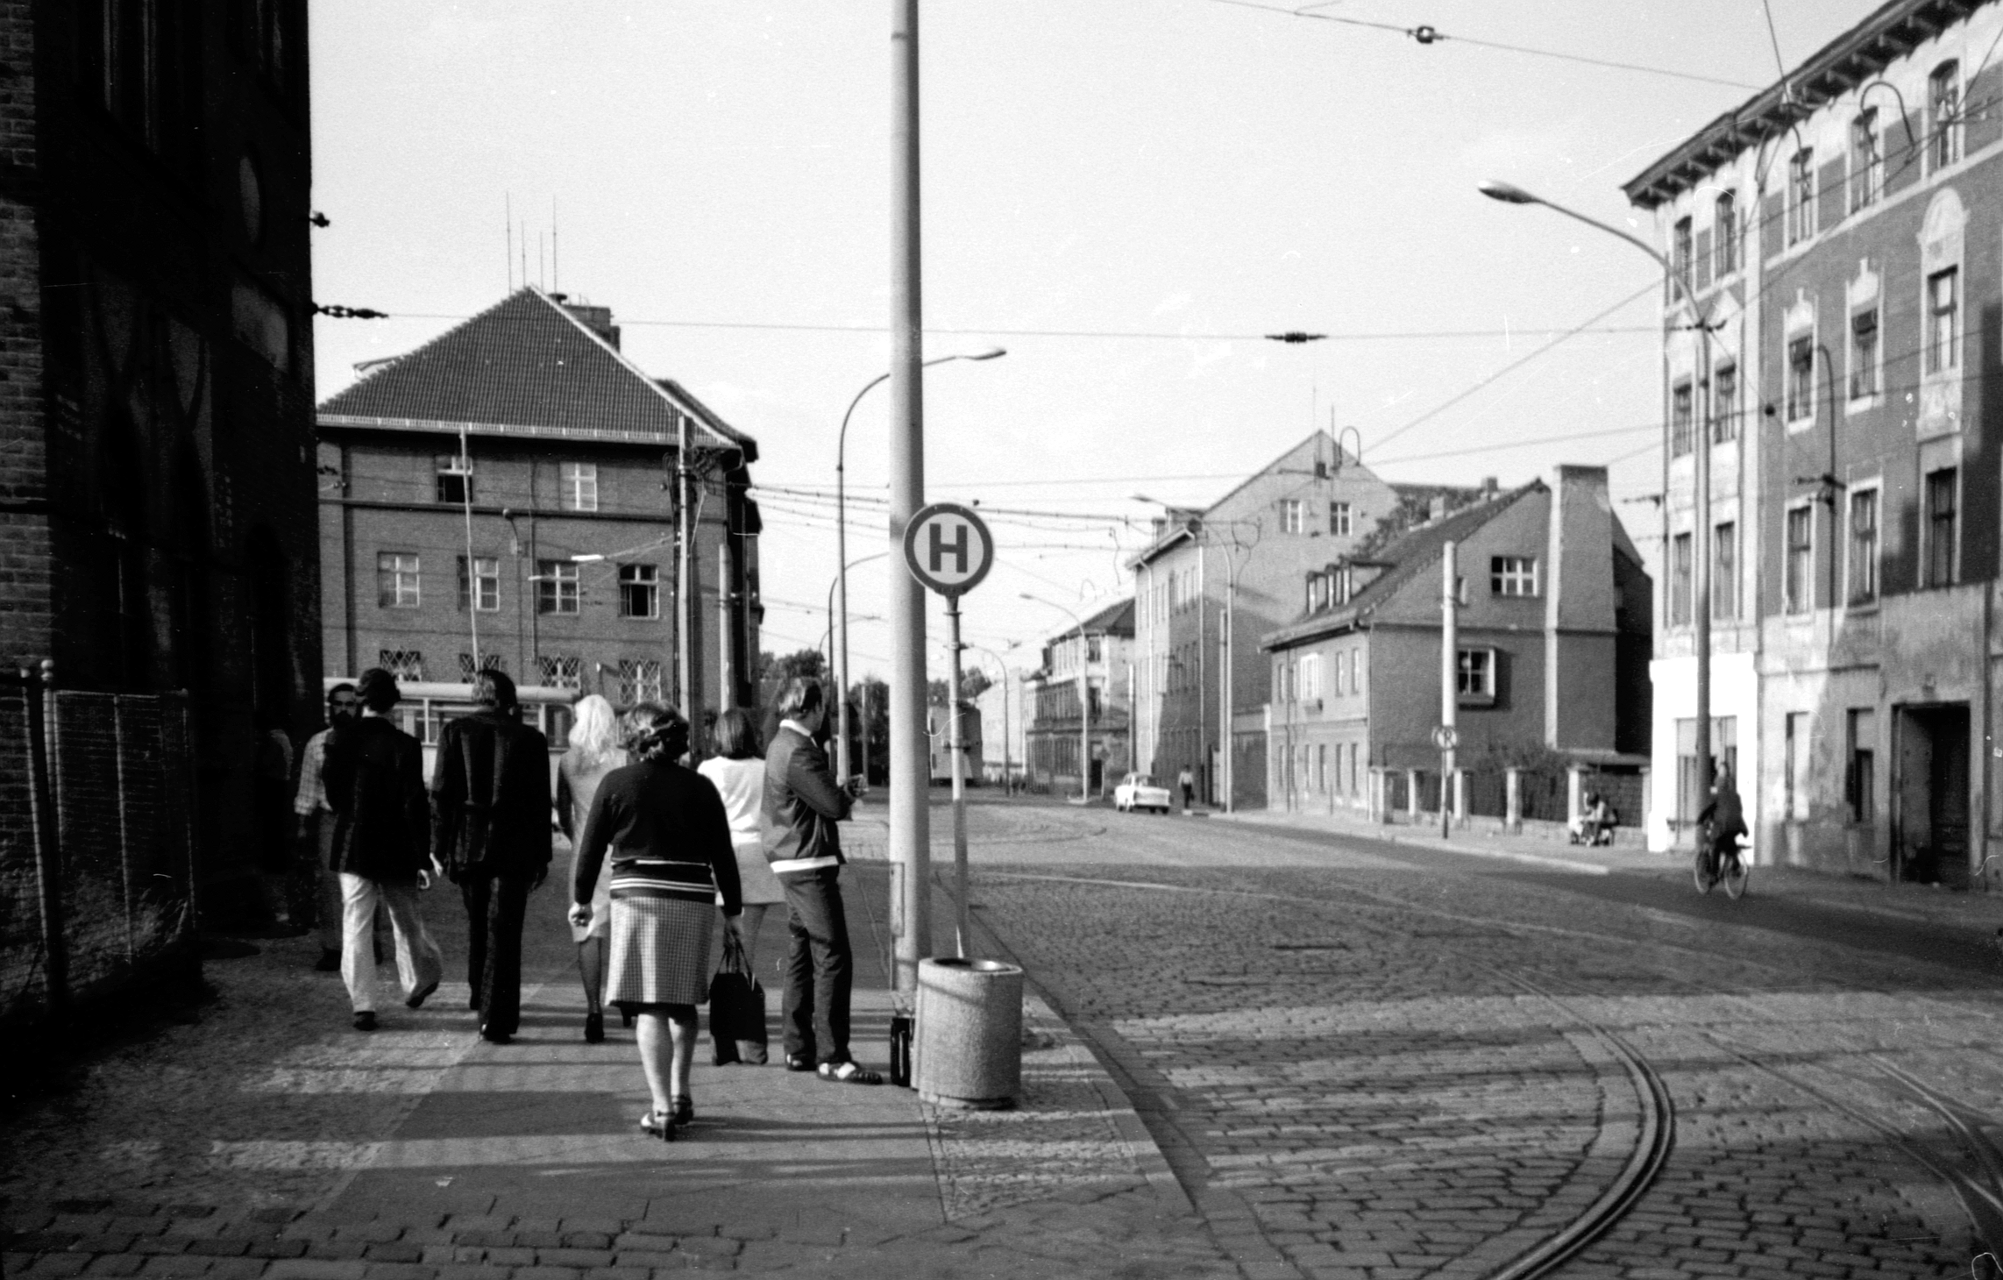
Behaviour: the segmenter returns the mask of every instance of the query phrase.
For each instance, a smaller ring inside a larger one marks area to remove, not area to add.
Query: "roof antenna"
[[[556,197],[552,196],[552,225],[550,235],[551,257],[551,277],[552,291],[560,291],[560,272],[558,250],[558,226]]]
[[[512,295],[514,283],[513,271],[514,267],[513,224],[511,209],[511,193],[504,193],[504,265],[507,276],[507,292]]]
[[[538,286],[546,289],[545,262],[545,237],[543,233],[538,233]]]
[[[520,257],[520,273],[523,286],[527,288],[526,263],[526,231],[525,223],[521,225],[518,241],[518,250]]]

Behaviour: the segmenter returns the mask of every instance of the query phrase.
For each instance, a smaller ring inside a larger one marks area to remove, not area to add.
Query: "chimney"
[[[1438,494],[1429,499],[1428,510],[1428,522],[1436,521],[1444,518],[1448,513],[1448,497],[1443,494]]]
[[[609,306],[600,306],[584,303],[573,303],[559,298],[560,303],[568,313],[616,349],[620,348],[620,328],[612,323],[612,315]]]
[[[1480,487],[1481,492],[1488,496],[1495,496],[1499,491],[1499,485],[1498,478],[1492,475],[1483,477]]]
[[[1612,558],[1614,518],[1605,466],[1560,465],[1549,482],[1547,548],[1540,574],[1545,603],[1545,742],[1554,749],[1613,747],[1613,699],[1578,696],[1578,689],[1598,687],[1581,673],[1612,672],[1616,602]]]

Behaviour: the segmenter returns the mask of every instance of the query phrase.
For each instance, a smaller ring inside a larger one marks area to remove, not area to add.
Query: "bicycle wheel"
[[[1709,851],[1701,841],[1693,857],[1693,878],[1696,889],[1701,894],[1708,894],[1716,881],[1711,872]]]
[[[1736,900],[1744,895],[1749,879],[1749,867],[1739,851],[1733,850],[1727,857],[1721,872],[1722,883],[1729,898]]]

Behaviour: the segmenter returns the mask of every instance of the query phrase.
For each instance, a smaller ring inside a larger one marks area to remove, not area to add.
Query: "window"
[[[578,511],[593,512],[598,510],[598,469],[595,463],[564,463],[561,467],[561,498],[564,509]]]
[[[490,652],[481,654],[477,665],[473,654],[462,652],[458,654],[459,671],[462,683],[471,683],[480,671],[489,671],[505,673],[505,660],[502,654]]]
[[[1854,315],[1851,322],[1849,396],[1852,401],[1865,400],[1876,395],[1878,387],[1878,311],[1874,308]]]
[[[1329,533],[1334,536],[1350,536],[1352,532],[1352,511],[1351,504],[1347,502],[1331,502],[1329,508]]]
[[[1738,617],[1738,582],[1736,566],[1737,539],[1735,522],[1722,522],[1715,526],[1712,548],[1713,556],[1711,591],[1711,609],[1713,618],[1729,620]]]
[[[378,665],[389,672],[400,682],[420,682],[424,679],[422,655],[419,650],[399,649],[380,649]]]
[[[1321,699],[1321,654],[1311,653],[1301,659],[1301,702],[1315,702]]]
[[[1950,61],[1942,64],[1930,75],[1928,84],[1930,116],[1933,132],[1930,142],[1931,163],[1936,170],[1954,164],[1960,157],[1958,62]]]
[[[1927,299],[1926,372],[1935,373],[1954,368],[1958,362],[1958,268],[1949,268],[1927,277]]]
[[[1700,785],[1696,751],[1696,719],[1677,719],[1677,793],[1676,818],[1682,823],[1694,823],[1697,813],[1709,799]],[[1736,716],[1712,717],[1710,747],[1713,761],[1738,777],[1736,746]]]
[[[1693,534],[1680,533],[1673,536],[1671,544],[1671,568],[1669,588],[1669,612],[1671,626],[1688,626],[1692,619],[1693,563]]]
[[[1692,286],[1691,273],[1693,258],[1693,234],[1691,217],[1685,216],[1674,224],[1672,239],[1672,268],[1677,278],[1687,287]]]
[[[539,682],[546,687],[569,690],[579,690],[581,686],[581,658],[576,655],[540,655],[537,660]]]
[[[1849,555],[1847,569],[1847,600],[1852,606],[1873,603],[1878,597],[1878,560],[1879,532],[1878,491],[1874,489],[1852,491],[1849,497]]]
[[[1957,502],[1958,472],[1956,468],[1944,468],[1930,473],[1925,477],[1926,547],[1926,587],[1950,586],[1955,581],[1957,527]]]
[[[454,456],[438,458],[435,465],[436,475],[435,497],[438,502],[464,506],[472,501],[472,470],[469,458]]]
[[[1086,660],[1088,664],[1097,663],[1103,661],[1103,637],[1095,635],[1087,638]]]
[[[539,614],[560,614],[575,615],[579,613],[580,597],[579,566],[569,561],[546,561],[539,561],[537,579],[537,609]]]
[[[1280,517],[1281,533],[1303,533],[1303,502],[1298,499],[1283,499],[1280,503]]]
[[[1721,278],[1738,270],[1740,265],[1740,232],[1736,211],[1736,199],[1733,193],[1727,192],[1717,196],[1714,215],[1714,275]]]
[[[1877,112],[1875,108],[1864,110],[1851,124],[1850,184],[1850,210],[1855,213],[1878,200],[1882,186],[1882,164],[1877,127]]]
[[[1738,435],[1739,401],[1738,372],[1733,364],[1724,364],[1716,369],[1713,376],[1712,420],[1712,438],[1714,443],[1725,443],[1736,439]]]
[[[1345,693],[1345,671],[1346,661],[1345,656],[1338,651],[1333,654],[1331,677],[1331,695],[1339,697]]]
[[[1492,594],[1506,596],[1533,596],[1537,594],[1536,557],[1504,556],[1492,556],[1490,572]]]
[[[621,617],[651,619],[659,617],[659,591],[657,566],[650,564],[621,564],[618,571],[620,611]]]
[[[1788,244],[1793,245],[1812,238],[1815,233],[1815,178],[1812,152],[1804,148],[1792,157],[1789,168],[1789,193]]]
[[[1681,456],[1692,452],[1693,388],[1687,380],[1673,385],[1671,400],[1671,456]]]
[[[1794,821],[1805,821],[1809,816],[1809,803],[1812,758],[1810,720],[1808,713],[1792,712],[1786,714],[1784,725],[1784,818]]]
[[[1785,408],[1787,420],[1791,423],[1812,419],[1814,412],[1814,343],[1811,335],[1802,335],[1791,340],[1788,345],[1788,365]]]
[[[1845,785],[1850,821],[1859,825],[1875,821],[1875,755],[1876,737],[1874,708],[1851,709],[1846,713],[1847,727]]]
[[[497,557],[473,557],[472,572],[469,579],[467,558],[463,555],[456,558],[457,567],[458,609],[464,611],[471,609],[483,612],[498,612],[500,595],[499,562]]]
[[[379,606],[385,608],[418,608],[420,603],[420,557],[414,554],[383,552],[378,554],[378,584]]]
[[[1363,692],[1362,677],[1362,661],[1360,648],[1352,648],[1350,655],[1350,665],[1349,686],[1352,693],[1359,694]]]
[[[617,665],[621,703],[629,705],[643,701],[663,702],[662,663],[657,659],[621,659]]]
[[[1783,585],[1784,611],[1791,614],[1803,613],[1812,607],[1813,510],[1809,505],[1803,504],[1788,509],[1785,514],[1785,556]]]
[[[1493,699],[1495,691],[1495,650],[1486,648],[1458,650],[1458,693],[1462,698]]]

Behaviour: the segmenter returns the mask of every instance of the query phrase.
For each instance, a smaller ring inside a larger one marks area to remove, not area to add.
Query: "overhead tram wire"
[[[1252,2],[1248,0],[1212,0],[1217,3],[1300,18],[1403,35],[1424,46],[1448,42],[1611,69],[1629,71],[1745,90],[1758,90],[1763,86],[1678,70],[1595,58],[1589,56],[1447,34],[1429,25],[1406,26],[1394,23],[1339,16]]]

